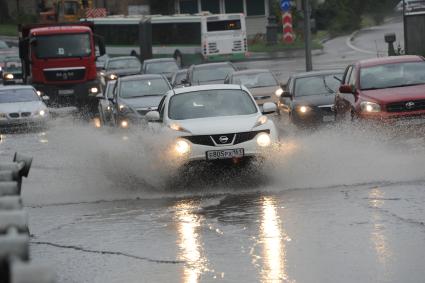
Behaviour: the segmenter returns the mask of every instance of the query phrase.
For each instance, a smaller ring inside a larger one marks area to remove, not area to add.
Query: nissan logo
[[[405,105],[407,109],[411,109],[415,107],[415,103],[413,102],[407,102]]]
[[[220,143],[224,144],[228,142],[228,140],[229,140],[227,136],[220,136],[219,139]]]

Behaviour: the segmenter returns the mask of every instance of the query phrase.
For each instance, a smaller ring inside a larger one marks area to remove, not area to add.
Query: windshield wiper
[[[128,97],[129,98],[133,98],[146,97],[161,96],[163,96],[163,94],[147,94],[145,95],[140,95]]]

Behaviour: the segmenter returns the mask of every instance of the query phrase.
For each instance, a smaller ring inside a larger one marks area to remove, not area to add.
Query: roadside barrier
[[[0,162],[0,283],[51,283],[55,282],[54,275],[48,268],[31,263],[29,254],[30,240],[30,235],[28,225],[28,214],[23,209],[21,194],[22,182],[22,178],[28,176],[32,162],[32,158],[16,153],[12,162]]]

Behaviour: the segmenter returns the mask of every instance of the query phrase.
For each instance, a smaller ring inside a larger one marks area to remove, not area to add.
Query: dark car
[[[159,59],[152,59],[146,60],[143,62],[142,73],[145,74],[161,74],[167,77],[168,80],[171,81],[172,75],[177,71],[180,69],[175,59],[173,58],[161,58]]]
[[[16,84],[23,83],[22,72],[22,66],[21,61],[19,57],[6,57],[4,61],[3,67],[3,71],[2,75],[3,79],[3,84],[5,85],[12,84]]]
[[[98,108],[100,119],[101,125],[107,125],[111,126],[114,125],[113,117],[112,113],[113,113],[112,109],[113,91],[116,83],[115,79],[114,81],[109,81],[104,92],[97,95],[98,99],[99,98]]]
[[[264,69],[251,69],[249,70],[237,71],[232,73],[226,78],[225,83],[228,84],[234,84],[243,85],[248,88],[254,97],[258,105],[262,106],[265,102],[269,102],[278,103],[279,98],[283,91],[280,84],[276,78],[270,70]]]
[[[338,119],[346,118],[378,121],[400,126],[425,123],[425,59],[420,56],[407,56],[387,57],[359,61],[354,64],[347,67],[344,74],[342,84],[335,98],[335,110]]]
[[[185,85],[185,80],[187,76],[187,69],[182,69],[175,72],[172,77],[171,82],[172,87],[175,88],[184,87]]]
[[[104,71],[100,72],[102,86],[105,87],[107,82],[110,80],[115,80],[120,77],[131,75],[140,74],[141,72],[141,64],[138,58],[133,56],[123,56],[119,57],[115,57],[107,59],[104,67]]]
[[[151,75],[137,75],[119,78],[114,89],[113,108],[113,118],[117,127],[127,128],[133,124],[139,124],[146,113],[153,110],[157,110],[159,104],[162,98],[172,87],[166,77],[162,75],[153,74]]]
[[[340,85],[341,79],[343,74],[343,70],[327,71],[320,71],[300,73],[291,76],[288,81],[285,90],[281,96],[279,106],[282,114],[287,113],[291,122],[297,126],[313,126],[328,122],[332,122],[336,119],[333,111],[335,95]]]
[[[188,70],[187,75],[185,82],[187,85],[194,86],[198,85],[219,84],[223,84],[227,76],[236,70],[235,66],[229,62],[222,62],[220,63],[212,63],[196,65],[192,65]]]

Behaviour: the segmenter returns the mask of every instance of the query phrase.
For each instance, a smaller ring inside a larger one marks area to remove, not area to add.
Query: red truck
[[[24,83],[31,84],[36,88],[40,95],[45,95],[49,97],[49,104],[52,106],[76,106],[81,110],[95,110],[97,104],[96,95],[101,92],[100,84],[98,80],[96,66],[96,55],[100,56],[105,53],[105,49],[104,44],[101,38],[93,34],[91,23],[72,23],[70,24],[35,24],[20,27],[19,53],[22,61],[23,75]],[[95,51],[97,46],[98,52]]]

